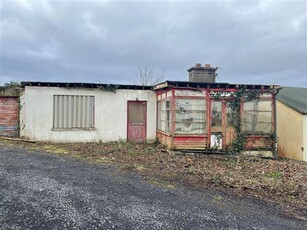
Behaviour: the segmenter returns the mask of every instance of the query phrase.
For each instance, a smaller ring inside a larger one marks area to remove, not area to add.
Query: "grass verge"
[[[291,215],[301,219],[306,219],[307,213],[307,163],[293,160],[277,159],[263,159],[255,157],[218,155],[207,155],[195,156],[175,155],[170,152],[161,145],[151,144],[139,144],[122,142],[96,143],[69,143],[61,144],[37,142],[33,143],[18,141],[0,140],[0,145],[7,145],[18,146],[52,153],[68,155],[87,160],[96,163],[110,163],[123,170],[133,171],[145,177],[149,183],[158,186],[173,189],[178,185],[192,186],[201,189],[209,187],[229,193],[241,196],[249,196],[274,203],[279,205]]]

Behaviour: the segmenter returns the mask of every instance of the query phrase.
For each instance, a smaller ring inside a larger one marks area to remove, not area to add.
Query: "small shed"
[[[277,125],[278,147],[278,156],[307,161],[307,88],[289,87],[283,87],[277,96]]]
[[[260,152],[265,155],[272,155],[275,149],[275,96],[280,86],[270,85],[253,85],[239,84],[219,83],[215,82],[216,73],[214,68],[209,65],[202,66],[198,63],[196,66],[189,69],[189,77],[190,81],[167,81],[154,86],[157,96],[157,129],[156,134],[160,142],[172,149],[206,150],[217,149],[222,151],[243,150],[250,153]]]
[[[156,96],[151,86],[107,84],[62,82],[21,82],[23,93],[20,99],[21,103],[20,122],[21,124],[20,135],[27,139],[41,141],[66,142],[85,142],[100,141],[104,142],[121,140],[128,141],[155,141],[156,115]]]

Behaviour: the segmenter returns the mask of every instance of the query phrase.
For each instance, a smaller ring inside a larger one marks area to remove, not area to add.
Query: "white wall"
[[[147,102],[147,140],[155,140],[156,120],[156,95],[154,91],[148,90],[118,90],[115,92],[104,91],[97,89],[74,89],[54,87],[40,87],[26,86],[23,94],[21,97],[21,115],[20,117],[21,135],[28,139],[33,140],[61,142],[72,142],[102,141],[127,140],[127,101],[139,99]],[[82,95],[95,96],[95,129],[88,131],[83,130],[57,131],[52,130],[53,124],[53,95]]]

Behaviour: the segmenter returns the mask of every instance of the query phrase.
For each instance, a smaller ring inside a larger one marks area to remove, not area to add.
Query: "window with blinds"
[[[94,128],[94,118],[95,100],[95,96],[73,95],[53,95],[53,129],[89,129]]]

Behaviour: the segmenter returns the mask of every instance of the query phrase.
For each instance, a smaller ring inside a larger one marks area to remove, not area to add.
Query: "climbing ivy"
[[[246,91],[243,87],[242,89],[232,92],[227,102],[227,106],[234,112],[234,126],[236,133],[236,137],[233,141],[231,145],[231,147],[229,151],[230,154],[234,154],[242,152],[246,143],[246,134],[242,132],[242,123],[240,110],[242,101],[245,95]]]
[[[211,96],[216,100],[220,100],[222,97],[226,99],[226,97],[227,97],[227,106],[233,111],[234,117],[234,126],[236,134],[236,137],[231,144],[231,146],[229,150],[228,151],[229,154],[237,154],[243,151],[245,148],[246,143],[247,139],[247,135],[242,129],[243,124],[242,123],[241,113],[240,112],[242,103],[245,102],[251,101],[259,98],[261,94],[267,93],[271,93],[269,90],[264,92],[265,91],[259,92],[261,91],[257,89],[253,90],[248,90],[245,88],[241,88],[236,91],[232,92],[227,92],[227,96],[222,95],[224,95],[225,91],[220,91],[211,93]]]
[[[240,112],[242,103],[255,100],[260,98],[261,94],[269,93],[273,93],[269,90],[261,91],[257,89],[255,90],[248,90],[244,88],[242,88],[232,93],[231,94],[227,103],[228,107],[234,112],[235,116],[235,120],[234,125],[236,133],[236,137],[233,141],[231,145],[231,147],[229,151],[230,154],[237,154],[245,150],[245,147],[247,139],[247,135],[242,129],[243,124],[242,123],[241,113]],[[273,132],[269,136],[269,137],[272,141],[275,137],[275,133]]]

